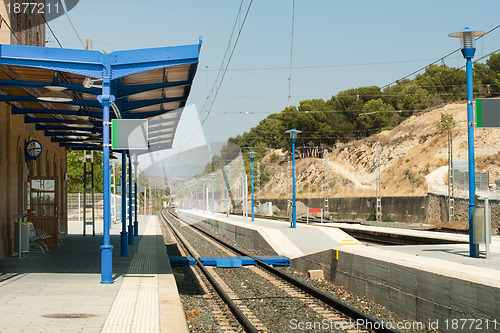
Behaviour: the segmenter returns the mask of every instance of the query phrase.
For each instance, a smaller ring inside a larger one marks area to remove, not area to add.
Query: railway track
[[[216,311],[220,318],[220,322],[224,327],[225,331],[266,332],[281,332],[314,326],[312,331],[317,332],[345,331],[350,332],[397,332],[371,317],[292,277],[254,257],[215,237],[202,229],[184,222],[175,213],[164,210],[160,215],[164,223],[175,237],[185,253],[196,259],[197,267],[203,275],[203,279],[209,282],[213,291],[208,292],[213,299],[217,295],[222,299],[229,309],[230,313],[219,305]],[[204,255],[238,255],[251,257],[257,262],[257,266],[234,268],[221,268],[205,267],[199,259],[200,251]],[[203,248],[193,249],[182,234],[173,224],[190,228],[182,228],[184,233],[195,233],[200,237],[204,237]],[[367,324],[362,328],[361,323]]]

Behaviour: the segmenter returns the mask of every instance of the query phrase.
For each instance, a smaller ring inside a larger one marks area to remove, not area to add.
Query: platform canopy
[[[42,131],[60,146],[75,150],[102,150],[103,120],[103,107],[96,97],[103,94],[103,77],[109,78],[109,95],[115,96],[111,109],[110,119],[149,119],[149,138],[151,150],[171,148],[176,128],[189,94],[198,64],[201,45],[201,38],[198,44],[190,45],[121,51],[105,54],[98,51],[48,48],[17,45],[0,45],[0,102],[9,102],[12,106],[12,113],[25,115],[25,123],[35,123],[36,130]]]

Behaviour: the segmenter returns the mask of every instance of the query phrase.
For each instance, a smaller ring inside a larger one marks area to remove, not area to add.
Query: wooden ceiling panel
[[[186,65],[182,65],[168,68],[167,75],[168,80],[169,82],[182,81],[188,80],[192,64],[188,64]]]
[[[149,71],[131,75],[128,76],[123,78],[124,86],[131,85],[143,84],[156,83],[163,82],[164,80],[164,69],[157,69],[155,70]]]
[[[178,101],[176,102],[162,103],[164,111],[165,110],[171,110],[176,109],[180,107],[181,103],[180,101]]]
[[[143,100],[154,99],[158,99],[163,97],[162,94],[162,90],[160,89],[156,89],[158,90],[154,90],[136,94],[132,95],[129,96],[129,100],[132,101]]]
[[[173,87],[165,89],[165,97],[169,98],[174,97],[181,97],[185,95],[185,86],[180,86],[182,87]]]

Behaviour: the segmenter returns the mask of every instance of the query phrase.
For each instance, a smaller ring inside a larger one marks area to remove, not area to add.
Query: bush
[[[275,162],[278,158],[279,156],[274,152],[270,155],[269,160],[270,158],[270,162]]]
[[[376,221],[376,215],[374,211],[372,210],[371,209],[370,213],[366,219],[366,221]]]
[[[386,222],[395,222],[395,221],[392,217],[388,215],[389,216],[387,216],[381,221]]]

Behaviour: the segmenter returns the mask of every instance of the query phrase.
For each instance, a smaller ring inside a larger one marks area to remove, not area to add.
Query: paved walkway
[[[96,226],[96,232],[101,230],[100,235],[82,237],[82,223],[69,223],[70,235],[63,239],[64,246],[52,250],[47,254],[32,251],[24,258],[0,258],[0,332],[187,332],[187,328],[173,275],[165,251],[165,246],[156,217],[141,217],[139,221],[139,237],[135,237],[135,245],[129,245],[129,257],[120,257],[120,224],[112,225],[111,242],[114,246],[113,253],[113,284],[100,285],[100,251],[99,247],[102,243],[102,225]]]

